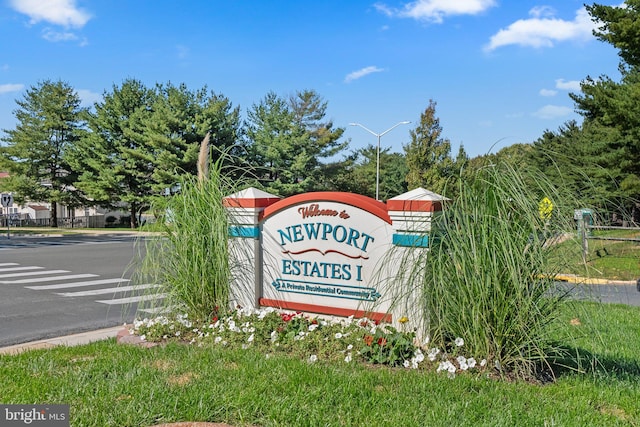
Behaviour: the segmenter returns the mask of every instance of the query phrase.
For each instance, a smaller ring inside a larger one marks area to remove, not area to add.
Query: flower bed
[[[458,337],[444,349],[429,347],[429,342],[417,342],[414,331],[398,330],[387,324],[376,322],[366,318],[315,317],[301,312],[280,311],[271,307],[258,310],[240,309],[226,316],[214,316],[206,321],[189,319],[187,315],[165,316],[136,320],[130,328],[129,333],[145,343],[177,341],[199,346],[210,345],[244,348],[254,347],[264,352],[267,358],[277,354],[288,354],[303,358],[310,363],[322,361],[328,362],[351,363],[357,362],[413,369],[428,369],[433,368],[454,378],[457,373],[474,370],[478,372],[486,368],[487,363],[484,358],[478,363],[474,357],[463,356],[464,340]]]

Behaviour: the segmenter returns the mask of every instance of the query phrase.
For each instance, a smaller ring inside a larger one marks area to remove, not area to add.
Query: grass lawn
[[[505,381],[484,373],[463,373],[452,379],[434,370],[374,367],[355,363],[326,363],[319,359],[316,363],[285,355],[267,355],[254,349],[226,348],[219,345],[197,346],[173,343],[149,349],[117,344],[112,340],[76,347],[34,351],[13,356],[0,356],[0,403],[70,403],[72,426],[148,426],[163,422],[192,421],[227,422],[234,425],[287,426],[535,426],[640,425],[640,311],[633,307],[576,302],[564,309],[556,337],[565,348],[581,356],[581,370],[559,370],[556,382],[544,384]]]
[[[597,237],[612,238],[631,238],[640,239],[640,232],[627,230],[593,230],[593,239],[588,239],[588,251],[586,267],[583,262],[579,246],[574,242],[566,242],[562,244],[566,251],[568,263],[565,273],[569,273],[596,278],[603,278],[615,280],[637,280],[640,276],[640,242],[632,241],[601,240]]]

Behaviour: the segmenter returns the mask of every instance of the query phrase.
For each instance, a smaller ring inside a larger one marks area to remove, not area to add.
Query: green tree
[[[640,70],[634,67],[623,71],[622,81],[618,83],[607,77],[602,77],[596,80],[588,78],[581,84],[582,94],[569,94],[576,104],[576,109],[584,118],[582,125],[582,136],[586,141],[584,150],[592,165],[590,177],[594,180],[600,192],[605,193],[612,205],[621,204],[634,210],[636,219],[640,219],[640,212],[637,201],[640,197],[636,185],[628,185],[640,179],[640,102]]]
[[[353,152],[341,161],[332,163],[328,176],[331,183],[329,190],[350,192],[365,195],[375,199],[376,187],[376,176],[377,146],[369,145]],[[388,147],[380,150],[380,175],[379,196],[382,201],[403,193],[407,191],[406,175],[408,171],[403,153],[392,153]]]
[[[154,158],[154,168],[152,176],[154,193],[158,194],[178,181],[180,176],[186,173],[196,174],[196,163],[201,143],[205,135],[209,132],[210,156],[212,161],[217,161],[222,152],[233,154],[240,154],[234,148],[240,134],[240,114],[238,108],[233,108],[231,102],[223,96],[207,91],[207,87],[194,91],[190,90],[183,84],[176,86],[169,83],[156,86],[156,94],[151,113],[144,124],[146,137]]]
[[[305,145],[304,151],[311,156],[305,167],[308,171],[309,185],[304,191],[326,190],[323,184],[323,176],[327,173],[328,164],[322,161],[337,155],[349,146],[347,141],[343,142],[339,141],[344,133],[344,128],[335,128],[332,121],[325,121],[327,102],[316,92],[312,90],[302,90],[289,97],[289,105],[294,117],[294,123],[303,129],[304,135],[300,142]]]
[[[624,7],[603,5],[599,4],[585,5],[586,9],[598,27],[593,33],[597,38],[610,44],[619,50],[619,55],[624,63],[632,67],[640,66],[640,44],[639,40],[640,32],[640,0],[625,0]]]
[[[74,181],[74,172],[67,162],[65,157],[68,150],[74,146],[84,132],[82,118],[84,110],[80,105],[81,101],[75,90],[67,82],[46,80],[28,89],[22,99],[16,101],[18,108],[13,112],[18,123],[15,129],[3,131],[7,135],[1,139],[8,144],[0,149],[1,168],[10,172],[10,177],[2,182],[4,189],[15,192],[15,199],[19,202],[27,201],[48,202],[51,207],[50,225],[54,227],[58,227],[58,203],[73,206],[80,202],[82,196],[71,185]]]
[[[454,186],[451,181],[452,177],[459,175],[459,168],[457,171],[456,163],[451,157],[451,144],[449,140],[442,137],[442,128],[436,114],[436,103],[431,99],[428,106],[421,115],[420,122],[415,129],[410,130],[411,141],[404,147],[406,160],[409,171],[406,178],[409,190],[422,187],[439,194],[445,195],[447,187],[451,190]],[[459,162],[464,162],[465,155],[458,153]]]
[[[640,0],[627,0],[623,6],[608,6],[597,4],[585,7],[598,27],[594,32],[595,36],[617,48],[622,62],[619,68],[622,74],[621,82],[615,82],[606,75],[596,79],[588,77],[581,85],[581,94],[569,94],[575,103],[577,110],[584,118],[581,128],[581,135],[584,140],[584,151],[595,166],[597,192],[606,192],[608,197],[622,201],[634,211],[635,219],[640,220],[640,207],[639,200],[640,164],[640,96]]]
[[[157,153],[145,134],[156,96],[154,92],[135,79],[129,79],[124,81],[120,87],[114,85],[111,92],[105,92],[101,103],[95,103],[95,114],[90,115],[88,121],[89,133],[78,143],[69,157],[76,170],[82,170],[76,185],[98,204],[116,208],[126,208],[130,213],[130,222],[132,229],[138,226],[138,214],[148,207],[155,190],[153,178]]]
[[[323,122],[326,112],[326,104],[315,91],[300,91],[288,101],[272,92],[268,93],[258,104],[254,104],[248,112],[246,131],[250,161],[257,172],[259,181],[266,190],[284,196],[291,195],[323,188],[325,181],[322,176],[327,165],[321,161],[336,154],[347,145],[337,142],[344,132],[342,128],[334,129],[332,122]]]

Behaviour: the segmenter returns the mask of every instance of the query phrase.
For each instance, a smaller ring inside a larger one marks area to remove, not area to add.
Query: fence
[[[58,228],[105,228],[105,216],[101,215],[95,216],[71,217],[57,218]],[[34,219],[27,216],[23,216],[16,214],[11,214],[7,215],[0,215],[0,224],[4,227],[10,226],[13,227],[51,227],[51,218],[46,218]]]

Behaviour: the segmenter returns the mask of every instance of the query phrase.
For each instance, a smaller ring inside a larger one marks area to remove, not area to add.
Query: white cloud
[[[461,15],[473,15],[478,14],[496,5],[496,0],[419,0],[405,4],[402,9],[391,8],[381,2],[374,5],[377,10],[389,16],[394,16],[406,18],[411,18],[428,22],[441,23],[446,16]]]
[[[384,69],[379,68],[375,66],[369,66],[353,72],[348,74],[345,78],[345,83],[350,83],[350,82],[361,78],[369,74],[384,71]]]
[[[56,31],[49,28],[43,30],[42,36],[46,40],[52,42],[56,42],[71,41],[79,39],[76,34],[67,31],[63,32]]]
[[[563,80],[565,79],[556,79],[556,88],[564,90],[574,91],[578,92],[581,91],[581,85],[580,87],[581,82],[576,80],[568,81]]]
[[[0,84],[0,94],[15,92],[21,91],[24,87],[24,85],[22,84]]]
[[[572,108],[564,106],[552,105],[546,105],[535,112],[531,114],[537,118],[544,119],[554,119],[564,117],[569,115],[573,112]]]
[[[531,18],[519,20],[509,25],[506,29],[502,29],[490,38],[490,42],[485,47],[485,51],[492,51],[502,46],[517,45],[537,48],[552,47],[555,43],[570,40],[588,40],[592,38],[592,30],[597,27],[591,20],[585,8],[578,9],[574,19],[570,21],[556,18],[554,9],[546,7],[537,7],[529,11]]]
[[[552,97],[556,95],[558,91],[554,90],[546,89],[541,89],[539,93],[541,96],[548,97]]]
[[[91,17],[89,14],[77,8],[75,4],[75,0],[10,0],[9,3],[13,9],[30,17],[33,24],[43,21],[62,26],[80,28],[84,26]]]
[[[79,89],[76,91],[81,100],[81,104],[86,107],[91,107],[94,103],[102,100],[102,95],[91,91],[86,89]]]

